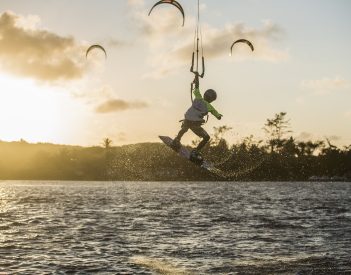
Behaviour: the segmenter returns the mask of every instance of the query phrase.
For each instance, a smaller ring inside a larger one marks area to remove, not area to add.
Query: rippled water
[[[148,183],[118,182],[112,183],[90,182],[6,182],[0,182],[0,272],[27,274],[97,273],[102,274],[313,274],[351,274],[351,183],[186,183],[176,182]]]

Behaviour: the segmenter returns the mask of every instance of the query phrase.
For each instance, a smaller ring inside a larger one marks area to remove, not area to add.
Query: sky
[[[159,5],[148,17],[148,12],[156,1],[148,0],[0,0],[0,140],[7,141],[25,140],[29,142],[45,142],[86,146],[99,145],[105,137],[111,139],[115,145],[158,141],[158,135],[175,136],[180,128],[179,122],[190,105],[190,84],[193,79],[190,69],[196,24],[197,0],[179,1],[185,11],[185,24],[182,28],[182,14],[170,4]],[[273,118],[276,113],[286,112],[295,138],[302,141],[329,139],[336,145],[342,146],[351,145],[351,35],[351,1],[347,0],[200,0],[200,21],[206,69],[205,77],[200,82],[201,91],[211,88],[217,91],[218,99],[212,104],[224,116],[220,122],[212,116],[205,127],[212,134],[214,127],[226,125],[233,129],[225,137],[232,142],[238,142],[252,134],[257,140],[266,138],[263,128],[267,118]],[[236,45],[230,57],[230,45],[239,38],[249,39],[255,46],[254,53],[244,44]],[[102,45],[108,54],[106,59],[102,51],[94,49],[86,59],[86,49],[93,44]],[[195,138],[194,134],[187,132],[183,143],[188,143]]]

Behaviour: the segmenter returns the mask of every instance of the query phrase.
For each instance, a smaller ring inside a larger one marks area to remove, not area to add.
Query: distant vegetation
[[[105,138],[100,146],[92,147],[67,146],[42,143],[36,144],[30,144],[23,140],[16,142],[0,142],[0,180],[111,180],[122,181],[126,180],[155,181],[175,180],[179,181],[218,180],[218,178],[179,157],[171,150],[161,143],[145,143],[115,147],[109,138]],[[335,147],[329,140],[317,141],[296,141],[293,136],[285,113],[279,113],[272,119],[267,119],[263,129],[267,135],[267,141],[255,140],[253,136],[248,137],[238,144],[230,145],[222,136],[232,128],[225,126],[215,128],[213,138],[203,152],[204,156],[224,171],[229,180],[292,181],[321,180],[351,180],[351,145],[343,148]]]

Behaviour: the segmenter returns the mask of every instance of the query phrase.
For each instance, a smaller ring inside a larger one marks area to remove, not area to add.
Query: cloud
[[[300,142],[317,141],[323,141],[329,140],[330,142],[334,142],[338,143],[339,142],[343,139],[341,136],[333,135],[322,135],[314,134],[307,132],[301,132],[297,137],[296,135],[296,140]]]
[[[136,109],[141,109],[149,107],[149,105],[146,101],[140,100],[127,100],[123,99],[116,95],[116,89],[108,85],[100,87],[92,87],[91,85],[88,87],[84,87],[73,92],[72,96],[90,106],[96,113],[103,114],[119,112]]]
[[[327,94],[333,91],[339,91],[344,89],[349,88],[351,83],[347,80],[339,76],[336,76],[332,78],[326,77],[321,79],[311,80],[306,80],[301,82],[301,86],[306,89],[311,90],[313,90],[315,94]]]
[[[186,17],[185,26],[181,27],[182,19],[181,15],[173,9],[159,9],[149,16],[143,1],[128,1],[139,3],[132,5],[130,4],[133,11],[131,23],[136,27],[149,46],[150,53],[148,61],[153,69],[144,77],[151,77],[158,78],[170,73],[174,72],[179,68],[189,64],[194,47],[194,28],[196,25],[196,18],[187,14]],[[226,58],[230,61],[235,61],[245,59],[251,59],[260,60],[268,62],[281,62],[289,59],[289,54],[287,49],[282,50],[273,47],[273,42],[281,41],[284,35],[284,30],[278,25],[266,20],[260,28],[251,28],[242,23],[235,24],[231,24],[221,27],[216,27],[203,23],[201,27],[203,47],[206,59],[222,59]],[[245,45],[236,45],[233,53],[233,57],[229,58],[230,48],[233,42],[241,38],[245,38],[251,41],[255,47],[254,53]],[[206,9],[206,5],[201,8]]]
[[[149,15],[149,7],[145,9],[144,5],[139,5],[131,7],[133,8],[132,15],[132,19],[131,23],[136,27],[140,35],[147,39],[147,42],[151,45],[156,45],[163,44],[162,41],[164,41],[165,36],[170,38],[174,35],[181,35],[185,32],[189,32],[190,29],[187,27],[181,27],[182,23],[182,16],[179,12],[175,12],[175,9],[156,9]],[[193,30],[190,32],[193,33]]]
[[[127,134],[124,132],[120,132],[116,134],[115,138],[116,138],[118,142],[122,142],[127,141]]]
[[[222,59],[226,58],[229,61],[236,61],[245,59],[258,60],[275,63],[284,61],[289,59],[289,55],[287,51],[274,49],[271,45],[270,40],[276,40],[283,32],[278,25],[267,22],[259,29],[251,29],[243,24],[228,25],[221,29],[207,25],[202,28],[204,55],[206,59]],[[174,42],[171,48],[160,47],[155,50],[153,55],[154,63],[154,67],[158,69],[152,74],[155,76],[162,76],[190,62],[191,55],[194,50],[193,33],[189,32],[187,37],[179,37],[178,41],[187,41],[184,43]],[[241,44],[235,45],[232,57],[228,57],[232,43],[236,40],[242,38],[250,40],[253,44],[255,48],[254,52],[245,44]]]
[[[129,44],[130,43],[124,42],[126,41],[119,40],[112,38],[110,38],[107,42],[107,44],[111,47],[116,47],[125,46]]]
[[[120,99],[110,99],[97,106],[95,110],[98,113],[104,113],[119,112],[131,109],[140,109],[148,107],[148,103],[141,101],[136,101],[130,102]]]
[[[245,38],[251,41],[255,47],[255,52],[252,54],[251,50],[245,45],[236,45],[233,51],[233,56],[244,56],[274,62],[285,60],[289,57],[286,52],[275,50],[269,45],[269,41],[273,38],[275,39],[281,36],[283,32],[281,28],[277,25],[268,21],[265,22],[261,29],[252,29],[247,27],[243,24],[231,24],[226,26],[222,29],[218,29],[210,26],[205,26],[203,33],[205,34],[203,44],[208,58],[218,58],[228,56],[230,47],[234,41],[241,38]],[[188,59],[189,53],[193,51],[193,43],[188,43],[188,44],[175,50],[175,51],[179,58]]]
[[[29,16],[25,17],[9,12],[5,12],[0,15],[0,57],[1,69],[10,73],[21,76],[33,78],[40,81],[51,82],[62,80],[71,80],[81,78],[85,72],[85,68],[80,57],[84,51],[80,45],[71,37],[66,37],[60,36],[52,32],[38,28],[38,24],[41,20],[36,16]]]
[[[133,6],[139,7],[144,5],[144,0],[128,0],[128,5]]]

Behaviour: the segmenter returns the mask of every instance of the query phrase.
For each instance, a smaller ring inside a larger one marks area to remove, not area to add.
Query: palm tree
[[[112,141],[112,140],[108,138],[104,138],[102,144],[105,149],[109,149],[111,147]]]

